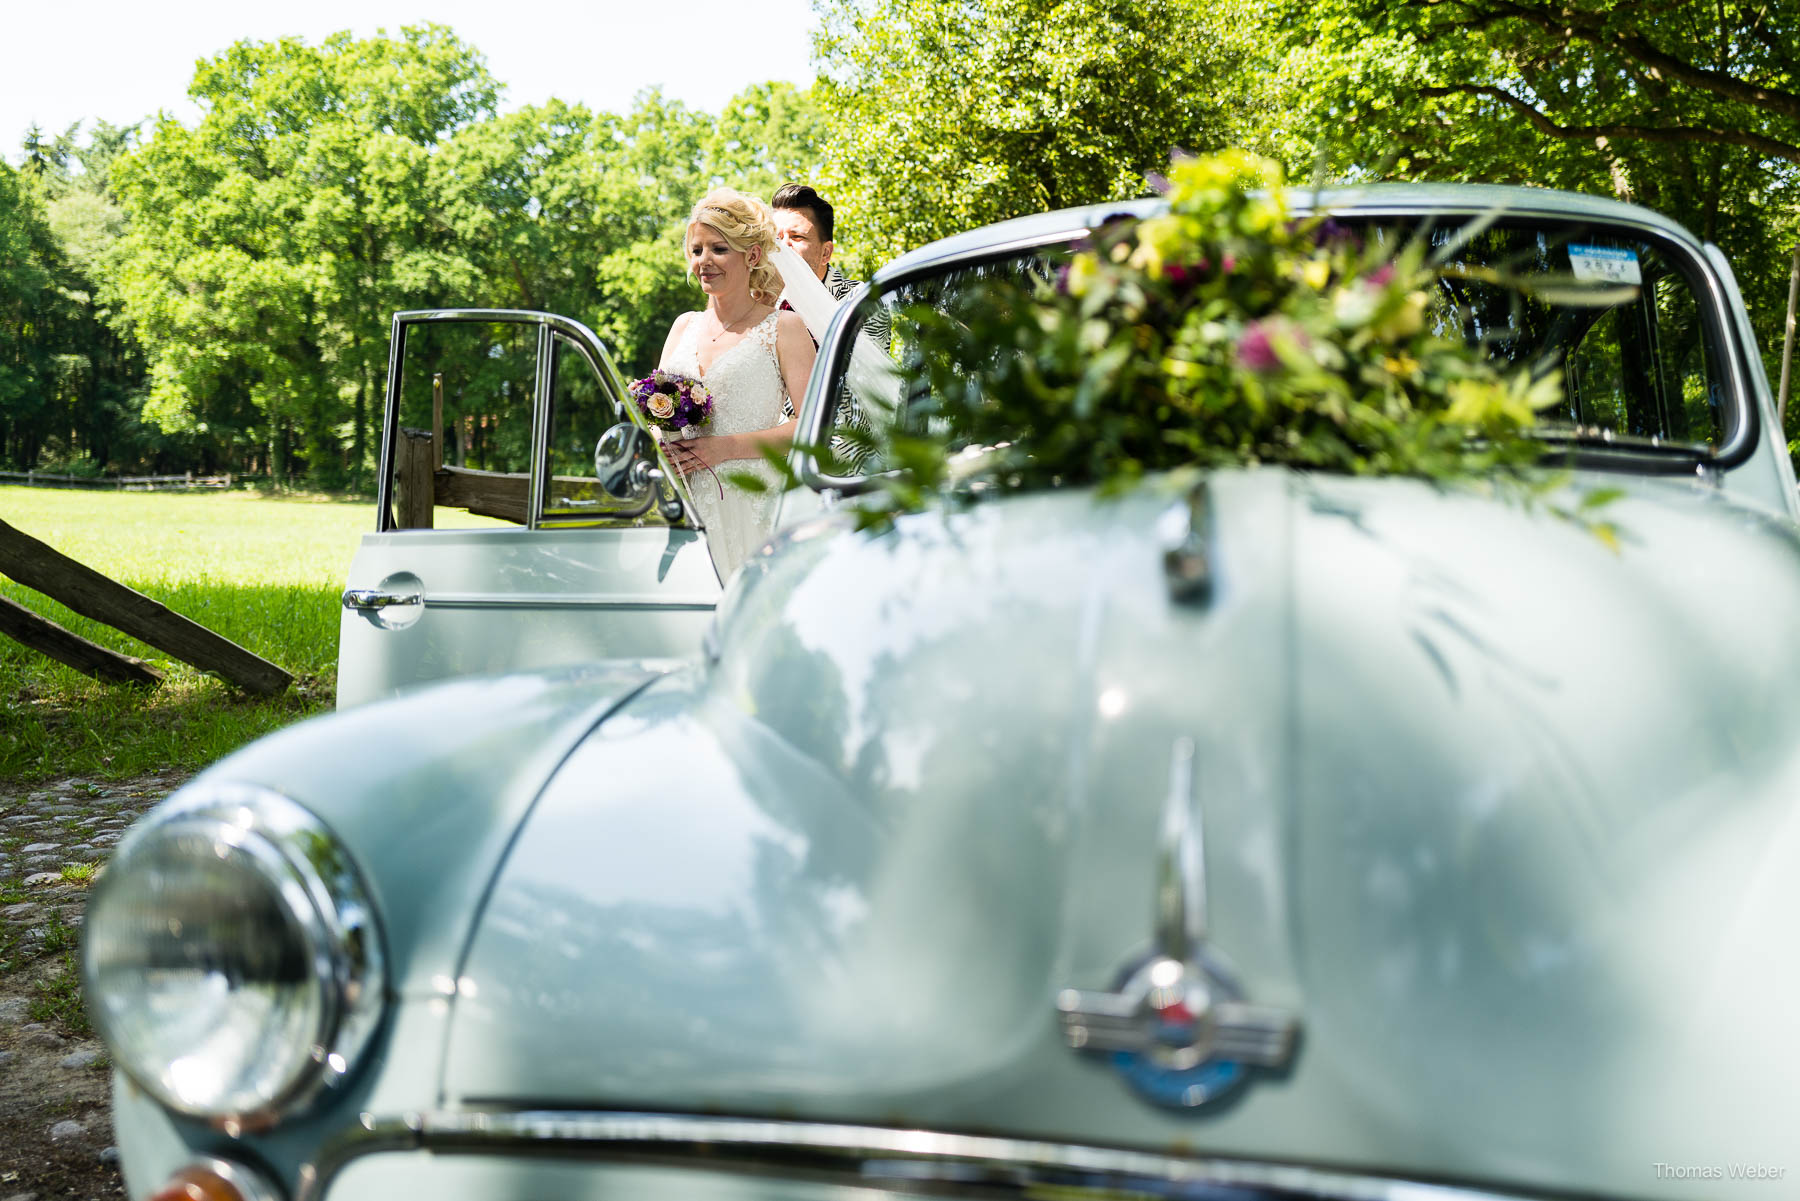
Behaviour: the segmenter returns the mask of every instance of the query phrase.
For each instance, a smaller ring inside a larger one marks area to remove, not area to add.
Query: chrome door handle
[[[418,605],[422,603],[422,597],[416,593],[402,593],[388,592],[377,589],[350,589],[343,592],[342,605],[345,609],[378,610],[393,606],[408,605]]]

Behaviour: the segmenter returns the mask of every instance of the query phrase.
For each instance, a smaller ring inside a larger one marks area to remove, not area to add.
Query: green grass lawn
[[[165,674],[163,685],[146,689],[98,682],[0,636],[0,778],[21,781],[68,775],[121,778],[168,766],[196,769],[262,734],[333,704],[342,584],[361,535],[373,527],[373,502],[230,493],[111,493],[0,486],[0,519],[292,672],[296,683],[282,696],[255,700],[179,661],[0,576],[0,594],[98,643],[149,662]]]

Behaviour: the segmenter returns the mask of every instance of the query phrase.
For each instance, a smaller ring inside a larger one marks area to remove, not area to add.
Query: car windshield
[[[1722,367],[1719,333],[1697,293],[1683,254],[1639,232],[1581,222],[1471,222],[1463,217],[1343,222],[1349,236],[1397,251],[1417,237],[1441,271],[1429,317],[1438,333],[1480,348],[1496,365],[1563,374],[1564,402],[1540,416],[1546,435],[1604,447],[1708,453],[1728,440],[1735,420]],[[998,274],[1054,279],[1064,251],[1042,248],[956,266],[891,287],[866,299],[834,365],[827,475],[852,477],[886,468],[866,453],[854,429],[881,420],[905,420],[921,399],[907,373],[908,310],[919,305],[947,311],[978,282]]]
[[[1565,402],[1542,416],[1548,426],[1627,439],[1715,447],[1727,437],[1724,384],[1693,287],[1666,250],[1639,237],[1577,226],[1495,226],[1466,237],[1460,225],[1441,224],[1420,231],[1441,267],[1434,317],[1439,333],[1482,348],[1498,364],[1564,373]],[[1375,235],[1397,240],[1404,231],[1376,228]]]

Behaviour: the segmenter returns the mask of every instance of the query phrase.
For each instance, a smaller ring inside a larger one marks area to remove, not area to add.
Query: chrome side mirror
[[[593,456],[595,477],[601,490],[609,496],[622,501],[638,501],[647,499],[646,484],[637,477],[637,469],[647,464],[639,449],[640,432],[630,422],[619,422],[605,430],[596,443]]]
[[[659,465],[654,442],[648,434],[628,422],[620,422],[608,428],[596,442],[594,453],[594,473],[600,489],[608,496],[634,506],[636,513],[642,513],[654,503],[663,518],[672,523],[681,520],[685,510],[677,490]]]
[[[684,512],[684,507],[677,491],[665,473],[650,459],[640,459],[631,468],[631,479],[635,494],[648,490],[653,490],[657,499],[658,512],[666,520],[672,523],[680,520]]]

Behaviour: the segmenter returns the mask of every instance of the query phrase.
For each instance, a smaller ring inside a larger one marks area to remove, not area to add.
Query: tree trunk
[[[361,352],[362,340],[359,333],[353,335],[354,356],[359,365],[359,379],[354,405],[353,440],[352,457],[353,463],[351,477],[353,488],[360,491],[363,486],[366,461],[368,422],[368,395],[370,388],[370,377],[369,366]]]

